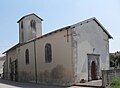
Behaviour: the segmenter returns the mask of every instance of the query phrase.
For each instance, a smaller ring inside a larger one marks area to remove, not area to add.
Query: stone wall
[[[110,70],[102,70],[102,86],[104,86],[104,87],[110,84],[115,77],[120,76],[120,69],[112,69]]]

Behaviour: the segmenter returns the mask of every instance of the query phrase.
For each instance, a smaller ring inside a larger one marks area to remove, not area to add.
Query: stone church
[[[19,43],[4,52],[5,55],[6,53],[6,60],[4,64],[4,79],[12,80],[15,81],[30,82],[48,84],[70,85],[74,84],[83,80],[88,81],[99,79],[102,77],[101,70],[108,70],[109,68],[109,41],[112,37],[107,31],[100,23],[95,17],[86,20],[72,25],[61,28],[46,34],[42,35],[42,21],[43,21],[40,17],[33,13],[22,17],[17,23],[19,24]]]

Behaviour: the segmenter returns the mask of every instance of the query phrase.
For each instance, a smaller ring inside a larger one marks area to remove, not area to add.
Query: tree
[[[116,62],[115,60],[116,64],[115,62],[116,65],[114,65],[120,68],[120,52],[117,51],[115,54],[115,58]]]
[[[110,62],[110,67],[117,67],[115,68],[120,67],[120,52],[116,51],[118,52],[112,53],[109,54]]]
[[[110,53],[109,55],[110,61],[110,67],[115,67],[115,57],[114,53]]]

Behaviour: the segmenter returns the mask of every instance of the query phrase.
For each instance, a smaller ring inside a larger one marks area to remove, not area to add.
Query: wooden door
[[[13,76],[14,72],[13,63],[12,62],[10,63],[11,65],[10,64],[11,68],[10,78],[13,82]]]
[[[16,60],[12,62],[11,63],[11,73],[10,77],[11,75],[11,80],[17,81],[18,79],[18,73],[17,64],[17,60]]]
[[[17,67],[18,63],[16,59],[15,64],[15,81],[18,81],[18,65]]]
[[[91,66],[91,79],[94,80],[96,79],[96,66],[95,61],[92,61]]]

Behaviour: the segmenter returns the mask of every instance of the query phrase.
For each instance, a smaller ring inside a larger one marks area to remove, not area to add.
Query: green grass
[[[110,84],[111,88],[120,88],[120,76],[115,78],[112,80],[111,86]]]

